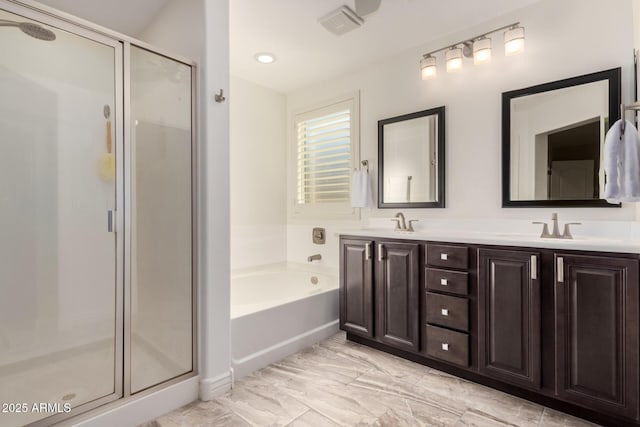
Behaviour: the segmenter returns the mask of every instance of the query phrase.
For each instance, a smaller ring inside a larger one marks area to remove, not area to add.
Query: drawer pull
[[[445,308],[441,309],[441,315],[444,316],[448,316],[449,314],[449,310]]]
[[[440,259],[443,260],[448,260],[448,254],[444,253],[441,253],[440,255]]]
[[[445,351],[449,351],[449,344],[447,343],[442,343],[441,346],[442,350]]]
[[[443,278],[443,279],[440,280],[440,284],[443,286],[448,286],[448,280]]]

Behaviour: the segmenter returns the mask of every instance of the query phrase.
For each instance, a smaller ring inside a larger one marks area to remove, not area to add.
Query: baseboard
[[[276,362],[296,352],[308,347],[337,333],[339,320],[335,320],[289,339],[283,341],[254,353],[240,359],[232,359],[232,363],[235,379],[241,378],[272,363]]]
[[[231,389],[232,381],[232,374],[231,371],[213,378],[201,379],[199,387],[199,396],[202,401],[209,401],[222,394],[223,394]]]
[[[192,402],[198,400],[198,375],[140,397],[133,397],[129,399],[122,400],[98,409],[94,412],[81,415],[59,425],[61,426],[88,427],[111,427],[115,426],[128,427],[133,427],[152,420]]]

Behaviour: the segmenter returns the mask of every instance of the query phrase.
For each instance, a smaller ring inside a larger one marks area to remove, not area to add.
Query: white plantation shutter
[[[296,159],[297,181],[296,204],[301,205],[321,204],[326,205],[334,204],[347,205],[350,200],[350,192],[354,133],[353,100],[349,100],[297,116],[295,122],[296,142]]]

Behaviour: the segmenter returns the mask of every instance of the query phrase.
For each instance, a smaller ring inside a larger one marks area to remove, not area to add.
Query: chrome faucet
[[[391,219],[391,221],[395,221],[396,225],[395,230],[397,231],[402,230],[406,230],[406,223],[405,218],[402,212],[398,212],[395,216],[395,217]]]
[[[543,238],[571,239],[573,239],[570,229],[570,225],[582,225],[578,222],[573,222],[565,223],[563,232],[561,235],[559,231],[558,220],[558,214],[553,212],[551,218],[553,223],[552,228],[552,232],[550,233],[547,223],[543,222],[531,222],[534,224],[543,224],[543,229],[540,237]]]
[[[411,232],[415,231],[413,228],[413,223],[419,221],[417,220],[410,220],[408,221],[408,225],[407,227],[407,222],[402,212],[398,212],[393,219],[392,217],[390,221],[395,221],[396,225],[394,231],[406,231]]]
[[[307,258],[308,262],[319,261],[323,258],[322,257],[321,254],[316,254],[312,255]]]

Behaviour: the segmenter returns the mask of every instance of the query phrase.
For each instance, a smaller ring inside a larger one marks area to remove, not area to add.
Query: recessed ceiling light
[[[273,54],[266,52],[262,52],[255,54],[254,57],[258,62],[265,64],[269,64],[275,62],[276,58]]]

